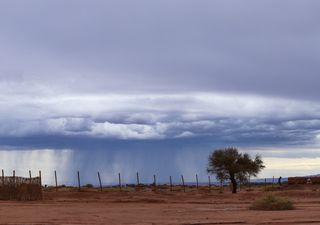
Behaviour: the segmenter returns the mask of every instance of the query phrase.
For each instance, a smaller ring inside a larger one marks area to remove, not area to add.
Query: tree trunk
[[[231,180],[232,186],[232,193],[237,193],[237,181],[236,180],[232,175],[230,179]]]

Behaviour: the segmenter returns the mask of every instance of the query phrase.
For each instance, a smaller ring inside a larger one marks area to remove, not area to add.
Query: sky
[[[235,146],[244,152],[262,155],[267,166],[260,177],[317,174],[320,169],[320,104],[319,74],[320,44],[320,2],[316,0],[261,0],[229,0],[163,0],[159,1],[139,0],[133,1],[63,0],[0,0],[0,162],[8,174],[14,168],[23,176],[29,170],[45,170],[50,184],[53,170],[58,170],[66,184],[77,170],[82,170],[86,181],[91,182],[97,170],[105,171],[103,177],[106,183],[115,181],[118,172],[122,172],[127,182],[132,182],[136,171],[141,171],[147,182],[155,173],[165,181],[170,174],[177,177],[183,173],[191,181],[196,172],[205,180],[207,157],[214,149]]]

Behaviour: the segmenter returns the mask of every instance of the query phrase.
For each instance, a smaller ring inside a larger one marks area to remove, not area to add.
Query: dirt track
[[[310,187],[300,188],[292,190],[285,190],[272,192],[276,195],[285,196],[294,201],[297,209],[292,211],[278,211],[274,212],[266,211],[256,211],[248,210],[250,203],[256,199],[266,194],[260,190],[248,191],[244,190],[237,194],[233,195],[226,191],[222,194],[215,191],[210,193],[203,191],[198,192],[194,190],[186,193],[180,192],[171,193],[167,191],[155,193],[150,190],[137,192],[111,192],[105,191],[102,193],[94,190],[82,192],[67,190],[60,190],[59,192],[49,191],[44,192],[44,200],[39,202],[22,202],[0,201],[0,224],[112,224],[173,224],[177,225],[188,224],[206,225],[217,224],[320,224],[320,191],[314,187]]]

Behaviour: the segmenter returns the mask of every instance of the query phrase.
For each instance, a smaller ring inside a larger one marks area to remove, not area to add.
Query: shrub
[[[264,198],[260,199],[256,201],[251,205],[250,209],[255,210],[293,210],[294,208],[293,203],[289,200],[285,198],[276,197],[272,195],[269,195]]]
[[[87,184],[83,187],[89,188],[93,188],[94,186],[91,184]]]

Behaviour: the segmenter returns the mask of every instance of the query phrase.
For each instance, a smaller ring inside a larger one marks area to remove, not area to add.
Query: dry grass
[[[42,198],[42,193],[41,186],[36,184],[18,184],[16,185],[4,185],[0,186],[0,200],[13,200],[28,201],[41,200]]]
[[[265,210],[269,211],[282,210],[293,210],[294,208],[293,203],[289,200],[285,198],[282,198],[271,195],[269,195],[265,197],[256,201],[251,205],[250,209],[253,210]]]

